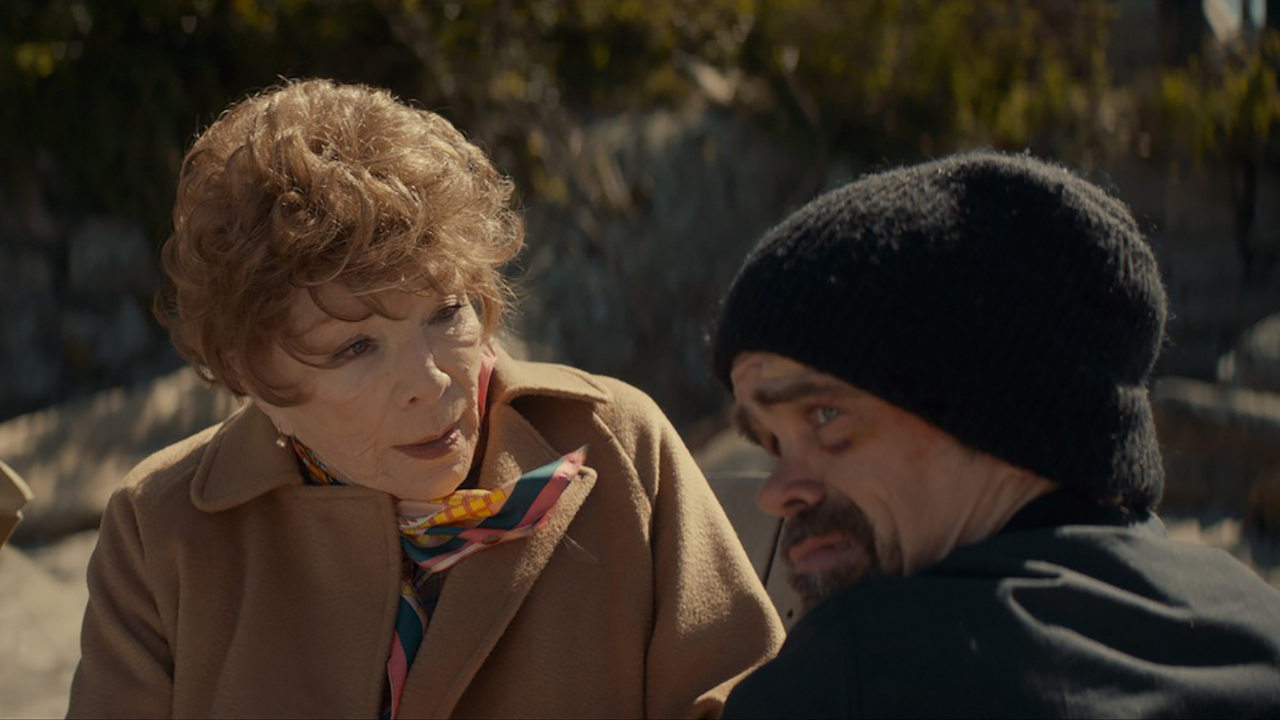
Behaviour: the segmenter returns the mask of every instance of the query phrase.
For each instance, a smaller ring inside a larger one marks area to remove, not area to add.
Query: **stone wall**
[[[1149,235],[1160,262],[1169,297],[1169,341],[1157,370],[1162,375],[1176,375],[1208,380],[1215,378],[1218,361],[1233,347],[1242,333],[1257,321],[1280,310],[1280,274],[1246,279],[1247,270],[1233,242],[1234,229],[1229,192],[1231,180],[1226,172],[1213,168],[1173,167],[1166,161],[1126,158],[1097,173],[1097,179],[1110,185],[1131,208]],[[1255,235],[1280,247],[1280,175],[1264,171],[1259,179]]]
[[[771,135],[730,114],[716,111],[629,113],[584,126],[565,180],[581,199],[558,204],[536,202],[528,209],[527,294],[515,323],[533,357],[563,362],[624,379],[649,392],[682,429],[716,411],[728,397],[711,379],[705,338],[719,298],[760,233],[829,182],[811,148]]]
[[[1280,470],[1280,394],[1174,377],[1161,379],[1152,392],[1152,401],[1166,472],[1166,483],[1163,504],[1167,507],[1185,511],[1208,510],[1221,515],[1248,518],[1255,509],[1249,506],[1257,488]]]
[[[525,187],[528,248],[519,263],[524,295],[511,324],[535,358],[563,362],[624,379],[651,393],[684,432],[717,411],[727,398],[709,376],[705,337],[717,299],[762,231],[821,190],[850,179],[867,169],[819,153],[803,134],[787,137],[760,128],[724,109],[624,113],[570,127],[552,141],[568,148],[566,165],[556,169],[562,192],[541,194]],[[157,278],[155,242],[140,227],[109,218],[63,219],[53,214],[36,192],[22,199],[0,198],[0,419],[161,374],[181,364],[148,309]],[[1159,368],[1160,374],[1211,380],[1219,360],[1245,327],[1280,308],[1280,283],[1274,278],[1245,286],[1245,270],[1234,248],[1225,176],[1207,169],[1173,172],[1166,162],[1129,158],[1092,173],[1094,178],[1117,189],[1149,232],[1163,266],[1171,302],[1170,341]],[[1265,174],[1261,182],[1257,234],[1280,239],[1280,179]]]
[[[158,280],[155,245],[139,226],[111,218],[93,217],[81,220],[55,219],[34,192],[19,208],[0,196],[0,419],[83,396],[104,388],[135,383],[177,366],[178,360],[150,313],[151,296]]]

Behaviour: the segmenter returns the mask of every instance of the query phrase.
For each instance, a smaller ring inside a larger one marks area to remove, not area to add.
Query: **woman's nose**
[[[757,503],[761,509],[769,514],[789,519],[799,513],[822,502],[826,494],[825,484],[814,474],[810,465],[799,458],[790,458],[783,454],[778,461],[765,483],[758,492]]]
[[[442,397],[451,381],[447,373],[443,371],[437,363],[435,355],[426,343],[422,343],[405,352],[406,361],[400,363],[398,369],[402,401],[405,406],[423,402],[434,403]]]

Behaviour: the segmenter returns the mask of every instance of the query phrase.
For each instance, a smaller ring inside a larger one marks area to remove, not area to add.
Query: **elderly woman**
[[[511,185],[449,122],[373,88],[312,81],[287,84],[234,105],[196,141],[183,163],[171,237],[162,251],[168,283],[157,309],[179,349],[204,376],[251,400],[230,419],[150,457],[131,473],[108,505],[88,577],[90,595],[69,713],[74,716],[633,716],[715,716],[734,681],[772,655],[782,639],[778,620],[716,500],[671,425],[648,397],[622,382],[559,366],[516,361],[493,342],[508,292],[498,269],[522,247],[521,221],[509,208]]]

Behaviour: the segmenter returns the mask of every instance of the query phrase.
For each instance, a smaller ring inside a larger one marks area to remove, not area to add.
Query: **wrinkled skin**
[[[346,481],[385,491],[401,499],[432,500],[450,493],[465,479],[475,455],[481,428],[477,398],[484,334],[475,310],[462,295],[410,294],[391,290],[378,296],[392,317],[366,313],[364,303],[337,285],[323,286],[322,303],[344,317],[368,316],[355,322],[340,320],[323,311],[305,291],[294,298],[291,325],[306,353],[296,358],[279,346],[271,359],[272,374],[291,384],[299,383],[306,401],[281,408],[254,397],[282,434],[293,436],[310,448],[331,471]]]
[[[742,433],[772,454],[778,462],[757,497],[762,510],[787,519],[781,543],[793,584],[809,607],[871,574],[911,574],[941,559],[958,547],[990,537],[1024,504],[1056,487],[1053,483],[992,456],[970,449],[928,422],[846,382],[774,353],[745,352],[736,359],[731,372],[736,406],[736,421]]]

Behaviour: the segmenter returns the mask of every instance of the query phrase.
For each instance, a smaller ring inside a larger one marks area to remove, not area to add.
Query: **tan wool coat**
[[[479,484],[488,488],[586,444],[589,458],[544,525],[531,536],[480,551],[451,570],[402,695],[401,717],[715,717],[736,680],[772,656],[783,640],[779,620],[708,485],[664,415],[646,395],[624,383],[560,366],[519,362],[501,354],[491,382],[488,435]],[[82,658],[71,689],[70,716],[189,717],[375,717],[380,709],[399,593],[401,552],[391,496],[359,486],[323,487],[304,485],[291,452],[276,447],[274,427],[252,404],[221,424],[159,452],[136,467],[109,503],[88,575],[90,595],[82,633]]]

